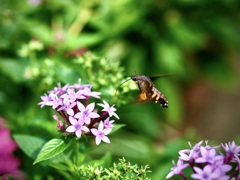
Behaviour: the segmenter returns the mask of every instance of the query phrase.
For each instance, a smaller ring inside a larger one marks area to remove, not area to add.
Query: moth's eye
[[[132,80],[135,81],[138,79],[135,77],[131,77]]]

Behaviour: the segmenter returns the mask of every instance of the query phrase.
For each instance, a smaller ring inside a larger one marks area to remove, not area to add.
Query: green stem
[[[79,142],[77,141],[75,141],[75,159],[74,157],[75,162],[74,162],[76,166],[78,166],[78,162],[79,148]]]

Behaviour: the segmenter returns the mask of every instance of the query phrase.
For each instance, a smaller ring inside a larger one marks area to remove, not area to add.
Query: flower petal
[[[174,172],[171,171],[166,177],[166,179],[167,179],[173,176],[174,174],[175,176]]]
[[[82,129],[80,129],[75,132],[75,133],[78,138],[80,138],[82,133],[81,130]]]
[[[96,145],[99,145],[101,141],[101,139],[97,137],[95,139]]]
[[[118,115],[114,112],[112,112],[112,116],[114,116],[118,119],[120,119]]]
[[[72,126],[69,126],[66,130],[66,132],[75,132],[76,130],[76,128],[75,127],[71,125]]]
[[[104,127],[103,122],[101,120],[98,127],[98,131],[102,131]]]
[[[80,112],[82,112],[86,109],[82,103],[78,102],[77,101],[77,106]]]
[[[194,166],[193,169],[197,172],[195,173],[201,174],[202,171],[203,170],[198,167]]]
[[[180,152],[179,153],[180,157],[179,158],[183,160],[188,161],[189,160],[189,156],[184,153]]]
[[[71,116],[69,116],[69,120],[72,125],[73,125],[77,124],[77,120]]]
[[[69,109],[66,111],[68,115],[73,116],[74,114],[74,113],[73,109]]]
[[[87,109],[91,112],[92,112],[95,106],[95,103],[94,102],[90,104],[87,106]]]
[[[79,112],[75,114],[74,117],[77,118],[82,118],[82,112]]]
[[[108,129],[104,129],[103,131],[105,135],[109,134],[112,130],[112,128],[106,128]]]
[[[109,108],[110,107],[108,103],[104,100],[103,101],[103,105],[102,103],[98,103],[98,105],[104,108]]]
[[[85,117],[84,120],[84,121],[86,124],[90,124],[90,118],[89,117]]]
[[[107,143],[110,143],[110,141],[108,137],[107,136],[103,136],[102,138],[102,142],[103,141]]]
[[[97,136],[98,134],[98,130],[94,128],[92,128],[91,131],[93,135]]]
[[[82,126],[81,130],[87,132],[89,132],[89,130],[86,126]]]
[[[95,112],[91,112],[89,115],[90,118],[97,118],[101,116],[99,114]]]

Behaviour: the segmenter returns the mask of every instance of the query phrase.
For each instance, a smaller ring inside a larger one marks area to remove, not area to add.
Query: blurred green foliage
[[[0,92],[0,103],[1,115],[8,120],[8,124],[13,133],[22,133],[36,135],[49,139],[57,136],[57,131],[52,130],[56,125],[51,116],[49,109],[41,109],[36,105],[40,100],[40,95],[52,88],[59,82],[66,84],[76,83],[80,77],[82,83],[92,84],[94,90],[101,91],[106,99],[118,105],[118,113],[121,119],[127,126],[113,137],[112,144],[99,146],[91,151],[92,155],[97,157],[109,150],[117,157],[124,156],[129,160],[142,164],[149,164],[153,173],[153,179],[164,179],[170,168],[171,160],[175,158],[177,150],[181,149],[186,143],[183,139],[178,140],[170,147],[166,146],[159,148],[154,147],[160,144],[169,144],[165,134],[166,128],[166,122],[174,126],[180,125],[186,111],[183,103],[182,88],[199,78],[204,77],[217,85],[223,86],[227,81],[230,87],[236,82],[235,73],[231,68],[232,63],[229,59],[232,53],[238,50],[240,43],[240,8],[240,0],[220,0],[216,1],[198,0],[144,0],[140,1],[128,0],[115,1],[109,0],[74,0],[70,1],[48,0],[30,0],[26,1],[8,0],[0,0]],[[170,109],[164,110],[155,104],[134,105],[130,103],[137,95],[136,86],[130,81],[123,85],[115,95],[116,89],[126,76],[132,76],[135,72],[150,76],[162,74],[175,74],[174,76],[156,81],[156,86],[168,97]],[[32,167],[28,162],[23,161],[23,170],[28,174],[34,173],[40,166]],[[38,173],[34,178],[41,177]],[[27,158],[21,153],[22,158]]]

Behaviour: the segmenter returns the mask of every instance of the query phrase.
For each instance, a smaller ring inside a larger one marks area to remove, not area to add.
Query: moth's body
[[[131,76],[131,79],[136,82],[141,92],[139,96],[139,101],[143,101],[152,100],[156,102],[157,103],[161,104],[162,107],[167,108],[168,106],[168,102],[165,96],[158,90],[156,88],[150,78],[146,76],[142,75],[133,75],[135,76]]]

